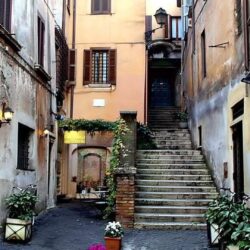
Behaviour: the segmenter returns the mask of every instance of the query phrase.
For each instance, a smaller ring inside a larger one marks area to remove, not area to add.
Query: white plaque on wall
[[[94,99],[93,102],[93,106],[96,107],[104,107],[105,105],[105,100],[103,99]]]

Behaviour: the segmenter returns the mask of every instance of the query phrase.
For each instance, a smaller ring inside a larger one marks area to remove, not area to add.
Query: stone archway
[[[82,148],[78,148],[78,155],[77,178],[77,184],[82,183],[86,188],[90,188],[95,190],[99,188],[100,186],[104,186],[105,184],[105,178],[107,163],[109,159],[109,155],[110,153],[108,149],[104,147],[84,147]]]

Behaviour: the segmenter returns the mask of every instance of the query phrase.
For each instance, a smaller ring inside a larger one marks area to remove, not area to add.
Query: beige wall
[[[76,24],[77,73],[76,76],[76,86],[74,92],[74,118],[96,119],[99,118],[109,120],[115,120],[119,118],[120,111],[131,110],[138,112],[138,119],[143,123],[144,115],[145,61],[145,47],[144,40],[145,18],[145,0],[140,0],[136,1],[136,5],[133,0],[127,0],[125,5],[123,0],[112,1],[112,15],[91,15],[91,0],[77,1]],[[116,86],[104,88],[95,88],[87,86],[83,86],[83,53],[84,49],[89,49],[94,47],[105,47],[117,50],[117,71]],[[101,107],[93,107],[93,103],[94,99],[101,99],[105,101],[105,106]]]

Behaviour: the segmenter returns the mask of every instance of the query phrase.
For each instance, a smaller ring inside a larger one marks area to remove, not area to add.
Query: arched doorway
[[[180,95],[179,86],[177,85],[181,83],[177,81],[178,77],[177,77],[180,70],[181,56],[181,51],[179,47],[172,43],[168,42],[164,40],[157,40],[148,45],[148,105],[149,109],[159,108],[163,108],[176,106],[180,106],[179,99],[181,98],[177,95]]]

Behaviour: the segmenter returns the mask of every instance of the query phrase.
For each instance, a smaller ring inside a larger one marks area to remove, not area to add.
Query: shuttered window
[[[45,27],[44,23],[40,17],[38,15],[38,24],[37,25],[38,29],[38,64],[41,64],[39,65],[44,66],[44,41]]]
[[[205,30],[203,30],[203,32],[201,34],[201,60],[202,66],[201,64],[202,68],[202,78],[205,78],[207,75],[206,57],[206,39]]]
[[[106,49],[104,50],[100,49],[94,50],[96,49],[93,49],[89,50],[84,50],[84,70],[83,75],[84,73],[83,81],[85,85],[88,84],[110,84],[115,85],[116,83],[116,50],[112,50]]]
[[[0,23],[4,28],[10,32],[11,30],[11,12],[12,0],[0,0]]]
[[[76,67],[76,50],[74,49],[70,49],[69,52],[69,75],[68,77],[69,81],[75,81]]]
[[[29,128],[28,127],[21,124],[19,124],[18,127],[18,157],[17,168],[20,169],[25,170],[29,169],[29,159],[30,143],[30,139],[32,135],[33,132],[34,131]]]
[[[109,14],[111,11],[111,0],[91,0],[91,13],[94,14]]]

